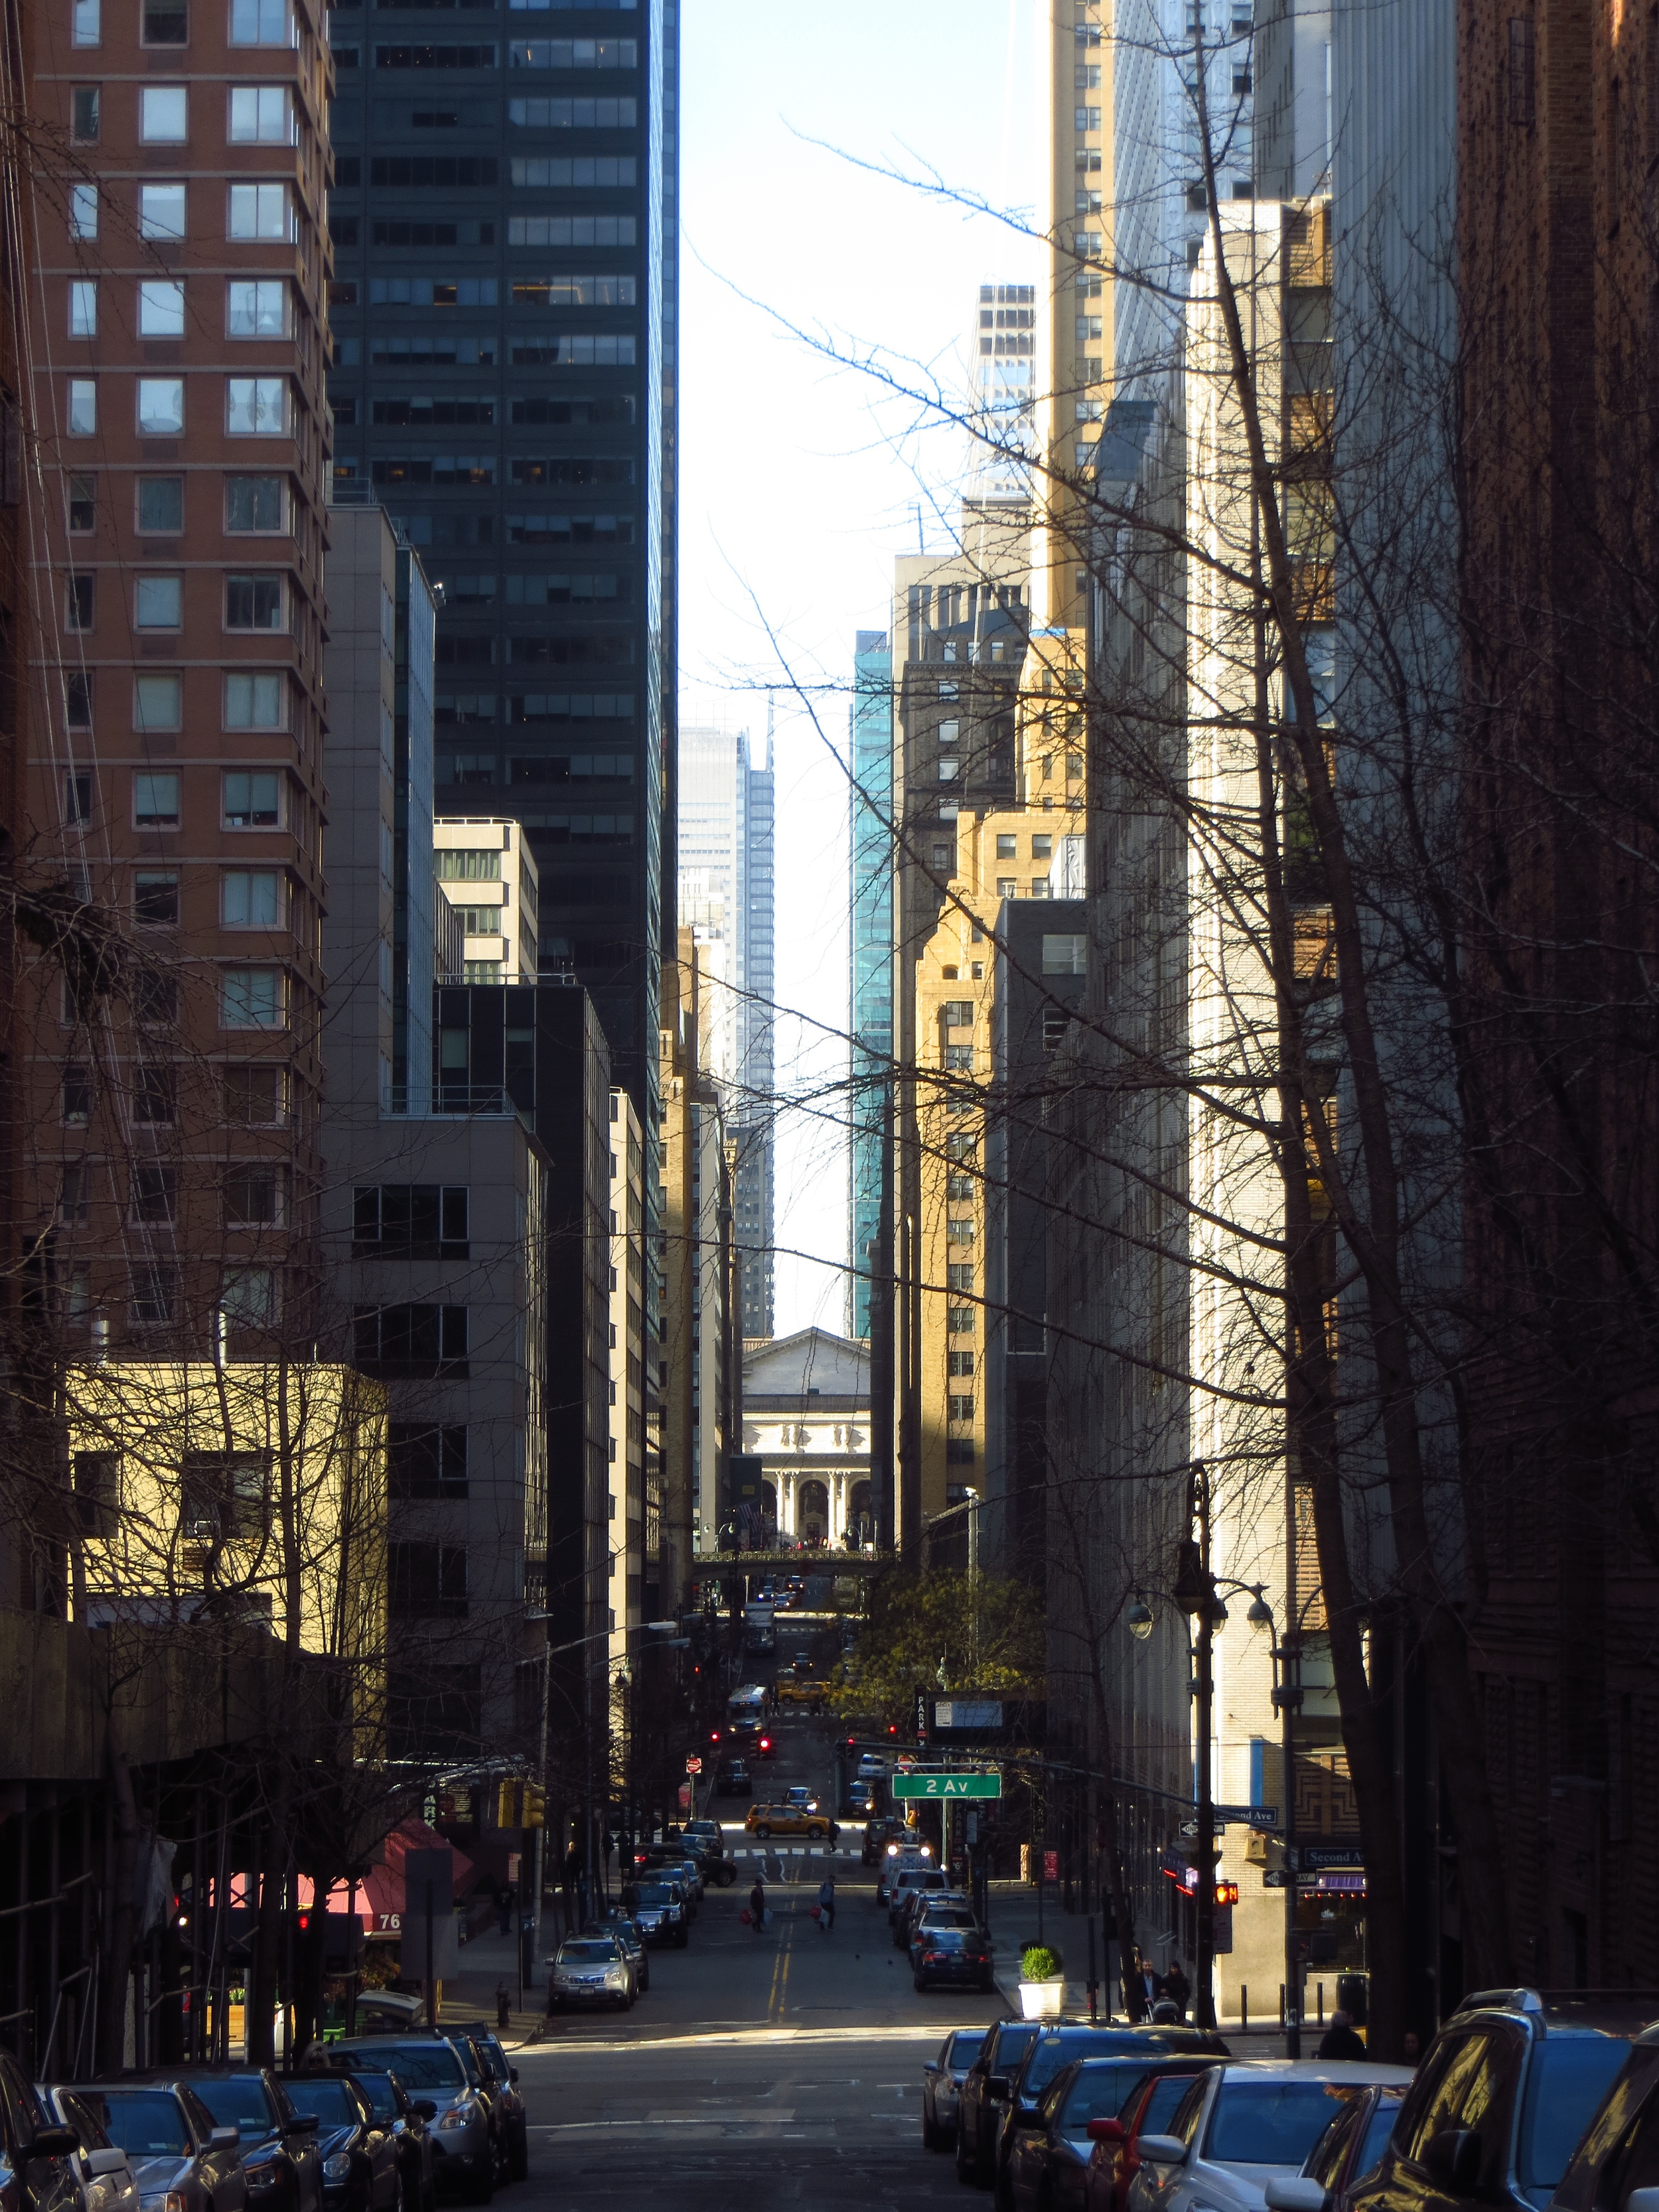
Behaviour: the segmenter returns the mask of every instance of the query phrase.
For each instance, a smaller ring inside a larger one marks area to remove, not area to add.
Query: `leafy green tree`
[[[872,1579],[866,1612],[848,1666],[847,1679],[835,1692],[835,1708],[844,1717],[878,1717],[883,1723],[908,1724],[916,1690],[981,1693],[1023,1699],[1043,1696],[1044,1631],[1041,1594],[1024,1582],[982,1574],[940,1571],[921,1576],[896,1570]]]

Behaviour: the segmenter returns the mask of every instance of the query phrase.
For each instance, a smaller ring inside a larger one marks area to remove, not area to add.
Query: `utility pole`
[[[1213,1639],[1218,1600],[1212,1567],[1210,1497],[1207,1474],[1202,1462],[1194,1462],[1189,1494],[1189,1527],[1197,1531],[1183,1543],[1173,1595],[1178,1606],[1197,1626],[1193,1642],[1196,1711],[1195,1773],[1197,1835],[1194,1854],[1196,1942],[1194,2015],[1199,2027],[1213,2029],[1216,2024],[1214,1994],[1214,1923],[1217,1862],[1212,1753],[1213,1694]]]

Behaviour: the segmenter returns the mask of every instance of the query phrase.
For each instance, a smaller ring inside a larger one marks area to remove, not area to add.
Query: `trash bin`
[[[1352,2022],[1358,2028],[1367,2025],[1369,1977],[1364,1972],[1348,1972],[1337,1977],[1337,2007],[1347,2013]]]

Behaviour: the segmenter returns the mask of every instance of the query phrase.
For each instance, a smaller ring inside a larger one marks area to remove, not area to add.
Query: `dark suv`
[[[1631,2212],[1631,2200],[1637,2191],[1659,2189],[1659,2025],[1638,2035],[1599,2112],[1588,2127],[1553,2203],[1552,2212]]]
[[[80,2144],[73,2129],[52,2122],[31,2085],[8,2055],[0,2052],[0,2212],[79,2212],[82,2192],[74,2159]]]
[[[1039,2022],[1014,2021],[996,2023],[987,2037],[984,2046],[966,2075],[959,2094],[955,2165],[959,2181],[988,2187],[993,2180],[995,2139],[1004,2115],[1005,2104],[988,2094],[988,2084],[994,2076],[1002,2085],[1018,2068],[1037,2036]]]
[[[1381,2164],[1347,2195],[1348,2212],[1468,2212],[1468,2208],[1501,2206],[1513,2212],[1542,2212],[1565,2177],[1586,2128],[1629,2056],[1641,2015],[1633,2010],[1622,2033],[1617,2014],[1591,1997],[1516,1990],[1481,1993],[1468,1999],[1438,2031],[1407,2092]]]

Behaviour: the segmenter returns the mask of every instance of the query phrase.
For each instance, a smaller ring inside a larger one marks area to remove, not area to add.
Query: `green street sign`
[[[1000,1799],[1002,1792],[1000,1770],[988,1772],[963,1772],[958,1773],[895,1772],[890,1778],[891,1793],[896,1800],[937,1800],[963,1798]]]

